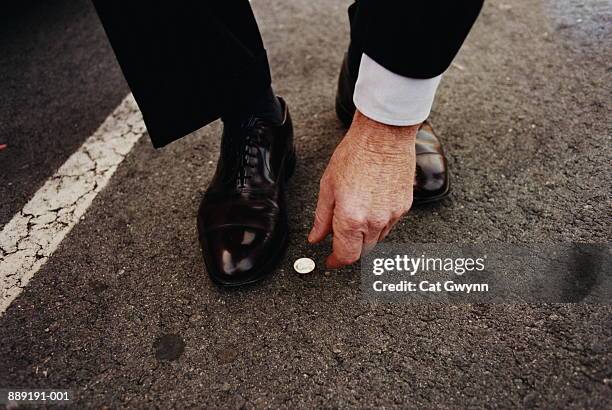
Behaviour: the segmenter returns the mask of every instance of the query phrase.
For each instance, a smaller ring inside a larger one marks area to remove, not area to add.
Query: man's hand
[[[314,224],[308,238],[309,242],[314,243],[321,242],[328,234],[333,233],[333,251],[326,261],[328,268],[338,268],[356,262],[361,256],[369,251],[380,241],[386,237],[399,218],[410,209],[413,198],[413,185],[415,170],[415,139],[418,126],[399,127],[382,124],[370,119],[357,111],[349,130],[334,152],[320,182],[320,188]]]

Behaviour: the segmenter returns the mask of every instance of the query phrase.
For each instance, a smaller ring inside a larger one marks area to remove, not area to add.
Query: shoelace
[[[257,154],[252,150],[257,148],[261,143],[261,139],[263,135],[263,125],[262,121],[256,118],[251,118],[243,127],[243,140],[238,149],[237,155],[240,159],[238,170],[237,179],[238,187],[244,187],[247,179],[250,179],[252,175],[249,172],[250,169],[255,169],[256,163],[250,161],[251,158],[257,159]]]

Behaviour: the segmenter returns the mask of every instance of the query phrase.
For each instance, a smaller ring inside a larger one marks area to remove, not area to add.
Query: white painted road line
[[[107,184],[114,173],[138,140],[146,132],[141,113],[130,93],[105,121],[35,194],[19,213],[14,216],[4,227],[0,233],[0,316],[2,315],[34,275],[53,253],[64,238],[83,216],[95,197]]]

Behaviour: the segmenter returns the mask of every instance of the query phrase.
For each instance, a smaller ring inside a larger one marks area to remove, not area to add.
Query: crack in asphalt
[[[142,116],[132,96],[128,95],[98,129],[58,170],[35,194],[25,206],[5,225],[0,233],[0,316],[28,283],[33,276],[54,252],[64,238],[83,216],[95,197],[107,184],[111,177],[139,139],[146,131]]]

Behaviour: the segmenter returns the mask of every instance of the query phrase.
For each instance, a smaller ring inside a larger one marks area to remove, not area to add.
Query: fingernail
[[[317,228],[315,227],[313,227],[310,232],[308,236],[308,238],[309,242],[314,243],[317,239]]]

